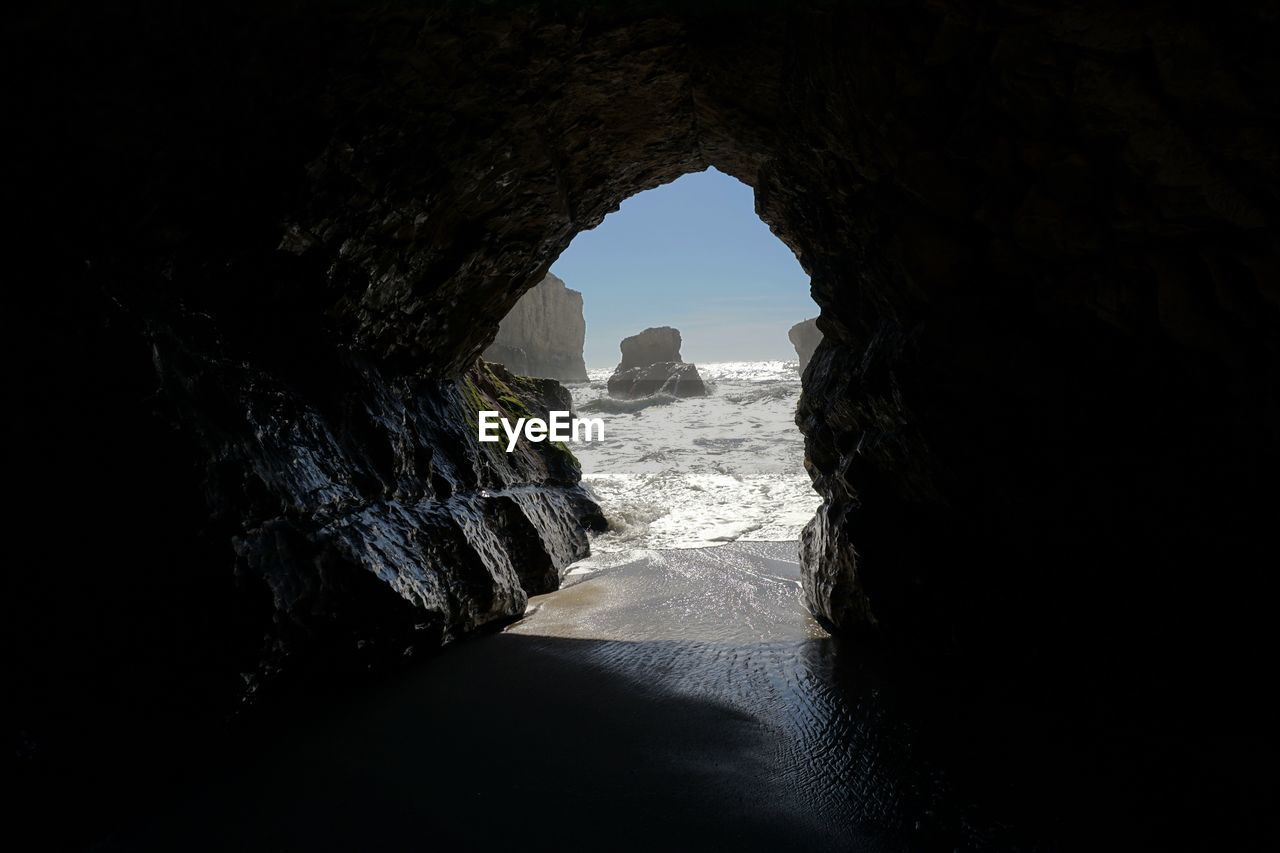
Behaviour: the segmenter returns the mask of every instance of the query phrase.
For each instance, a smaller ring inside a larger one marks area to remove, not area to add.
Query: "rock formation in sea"
[[[817,325],[817,318],[812,318],[793,325],[788,332],[789,339],[795,349],[798,359],[798,370],[802,375],[822,339],[822,334]]]
[[[672,327],[664,326],[647,328],[641,332],[623,339],[620,343],[621,360],[615,371],[622,371],[637,367],[642,367],[662,362],[682,362],[681,350],[682,340],[680,332]]]
[[[623,339],[620,344],[622,356],[621,361],[608,381],[608,392],[613,398],[628,399],[664,394],[677,397],[703,396],[708,392],[694,364],[683,363],[680,352],[681,338],[678,330],[666,326],[648,328],[637,334]]]
[[[503,364],[514,374],[555,379],[567,382],[587,381],[583,350],[586,328],[583,313],[583,301],[581,292],[566,287],[565,282],[549,272],[544,279],[524,294],[502,320],[496,337],[482,355],[485,360]]]

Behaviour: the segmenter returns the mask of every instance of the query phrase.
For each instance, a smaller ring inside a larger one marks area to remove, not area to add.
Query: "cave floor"
[[[534,599],[525,618],[503,632],[469,639],[286,732],[250,767],[220,779],[120,846],[130,849],[370,850],[375,849],[599,849],[880,850],[904,793],[879,764],[896,759],[864,746],[882,741],[876,720],[849,708],[833,684],[836,649],[800,604],[794,543],[746,543],[705,550],[641,552],[571,574],[564,590]]]
[[[502,632],[476,637],[310,715],[302,715],[250,763],[217,779],[118,845],[121,849],[190,850],[500,850],[856,850],[1057,849],[1027,840],[973,796],[923,757],[919,730],[904,721],[903,706],[853,651],[829,638],[801,606],[795,543],[736,543],[712,549],[638,552],[597,558],[571,573],[563,590],[533,599],[525,617]],[[993,770],[997,786],[1036,791],[1031,781]],[[1020,739],[1000,726],[991,743],[1010,742],[1021,756]],[[965,741],[969,723],[961,720],[951,740]],[[1067,805],[1048,810],[1075,822]]]

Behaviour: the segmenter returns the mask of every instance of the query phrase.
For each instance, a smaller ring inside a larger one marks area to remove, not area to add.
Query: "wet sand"
[[[140,803],[138,812],[169,812],[108,850],[247,850],[864,851],[1233,849],[1227,837],[1248,837],[1250,825],[1216,819],[1199,804],[1212,801],[1238,813],[1253,800],[1206,774],[1176,733],[1090,724],[1093,694],[1068,681],[1037,697],[1027,682],[985,684],[972,673],[927,672],[911,665],[874,665],[864,644],[833,642],[801,606],[794,543],[738,543],[716,548],[603,555],[574,570],[563,590],[533,600],[525,618],[500,633],[475,637],[372,685],[292,711],[272,742],[225,763],[235,764],[175,809]]]
[[[800,605],[794,543],[740,543],[706,550],[644,552],[571,575],[567,589],[534,599],[526,618],[501,633],[471,639],[288,732],[245,771],[220,781],[122,847],[133,849],[375,850],[522,849],[591,850],[891,850],[907,793],[894,739],[866,707],[850,707],[833,679],[833,644]]]

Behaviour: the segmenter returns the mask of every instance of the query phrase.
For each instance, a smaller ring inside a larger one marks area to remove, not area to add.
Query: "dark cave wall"
[[[81,62],[50,74],[28,108],[49,111],[25,154],[44,185],[31,195],[62,217],[50,263],[146,316],[204,316],[225,346],[266,371],[306,375],[309,360],[350,349],[391,370],[457,377],[489,339],[497,320],[579,230],[593,226],[625,196],[712,163],[754,185],[760,212],[811,272],[828,342],[799,414],[827,521],[807,541],[811,578],[822,575],[819,555],[855,574],[838,583],[865,591],[881,624],[920,618],[910,597],[955,585],[1017,599],[1052,571],[1001,573],[1050,541],[1063,541],[1061,570],[1080,571],[1078,556],[1129,550],[1247,546],[1263,507],[1233,500],[1275,465],[1276,363],[1274,73],[1266,46],[1276,20],[1256,7],[1123,11],[902,4],[823,4],[731,15],[714,3],[677,14],[657,5],[587,9],[565,7],[329,3],[303,14],[288,5],[234,7],[207,18],[148,10],[133,17],[74,15],[57,35]],[[955,550],[977,555],[998,582],[944,568]],[[811,592],[812,605],[835,625],[846,627],[845,603]],[[17,27],[14,54],[39,66],[22,36],[40,23]],[[904,539],[921,544],[911,560],[897,550]]]
[[[9,425],[15,493],[28,496],[12,522],[46,557],[10,581],[26,607],[11,620],[35,682],[71,663],[107,683],[158,636],[173,636],[171,655],[136,681],[199,649],[192,690],[216,693],[259,660],[290,661],[301,637],[336,659],[355,646],[398,655],[419,632],[435,642],[514,612],[533,578],[514,578],[511,555],[534,540],[514,534],[477,557],[458,544],[459,519],[482,515],[492,531],[539,524],[537,511],[474,497],[497,484],[531,484],[570,501],[574,478],[544,458],[509,472],[467,449],[457,431],[462,381],[508,309],[576,235],[634,193],[711,164],[754,186],[758,211],[810,272],[823,334],[798,415],[822,509],[804,537],[806,592],[813,610],[842,633],[866,631],[913,649],[1170,678],[1180,661],[1228,658],[1213,685],[1233,697],[1264,636],[1277,454],[1277,124],[1276,13],[1258,4],[1125,8],[943,3],[669,4],[454,4],[238,3],[200,12],[141,3],[89,10],[48,5],[16,15],[4,51],[26,82],[15,101],[14,197],[24,200],[8,286],[11,386],[25,416]],[[184,627],[131,631],[135,613]],[[84,504],[80,492],[97,478],[113,497]],[[591,514],[574,503],[556,517]]]
[[[522,615],[529,596],[558,588],[561,570],[588,553],[586,528],[599,524],[599,510],[579,484],[580,468],[570,452],[552,445],[521,441],[514,453],[476,440],[477,411],[490,408],[511,417],[571,407],[568,392],[553,381],[514,377],[499,366],[481,362],[457,380],[387,375],[365,361],[340,354],[311,377],[315,385],[282,382],[279,376],[207,355],[170,339],[154,346],[161,391],[208,463],[203,486],[214,517],[231,531],[237,574],[270,595],[273,620],[254,674],[285,669],[289,658],[317,654],[309,646],[323,644],[326,656],[393,657],[439,646],[476,629]]]
[[[815,160],[778,158],[758,185],[762,210],[809,264],[827,336],[798,415],[817,489],[829,498],[804,538],[809,591],[816,612],[846,629],[877,622],[914,646],[1023,657],[1059,652],[1085,668],[1121,658],[1140,671],[1224,645],[1250,649],[1262,624],[1229,583],[1199,582],[1210,566],[1257,590],[1270,583],[1247,567],[1262,558],[1277,508],[1256,496],[1276,470],[1276,165],[1265,118],[1276,112],[1271,61],[1261,42],[1275,18],[1227,7],[1206,18],[1167,10],[950,15],[931,23],[910,13],[871,14],[873,26],[823,29],[830,35],[806,90],[827,109],[797,112],[789,126],[826,151],[844,153],[850,135],[869,150]],[[845,239],[815,244],[833,217]],[[1211,639],[1188,625],[1212,621]],[[822,188],[842,187],[829,207]],[[795,235],[796,216],[814,226]]]
[[[590,227],[626,196],[710,163],[755,186],[759,211],[808,269],[830,343],[824,369],[812,375],[800,415],[817,489],[829,498],[805,545],[811,606],[837,628],[878,627],[928,649],[1005,646],[1014,631],[1034,650],[1079,634],[1072,624],[1088,611],[1102,647],[1150,633],[1175,641],[1199,593],[1161,579],[1170,565],[1249,564],[1273,511],[1248,497],[1276,468],[1276,361],[1274,87],[1267,43],[1276,21],[1259,8],[1102,10],[900,4],[823,4],[731,14],[713,4],[669,14],[660,7],[451,9],[362,20],[370,45],[329,96],[346,123],[309,167],[303,205],[289,215],[285,249],[324,269],[338,323],[362,347],[435,370],[456,371],[492,333],[492,323],[580,229]],[[1189,435],[1213,437],[1193,449]]]
[[[19,397],[47,419],[20,419],[10,437],[28,505],[17,513],[32,559],[10,567],[7,626],[17,665],[10,670],[21,831],[40,832],[51,847],[84,843],[137,812],[122,796],[162,805],[173,792],[206,781],[209,766],[242,758],[265,724],[288,725],[303,706],[370,672],[386,670],[477,630],[501,625],[523,614],[529,596],[557,589],[563,568],[588,554],[586,530],[603,525],[599,510],[579,484],[578,462],[566,449],[522,441],[513,454],[476,440],[477,409],[495,409],[512,417],[570,408],[569,392],[553,381],[516,377],[483,361],[455,380],[386,371],[344,351],[310,352],[309,371],[266,359],[271,369],[229,355],[206,318],[175,312],[165,324],[127,312],[87,290],[57,314],[62,331],[48,338],[42,373],[25,374]],[[77,803],[77,821],[60,824],[48,810],[68,801]]]

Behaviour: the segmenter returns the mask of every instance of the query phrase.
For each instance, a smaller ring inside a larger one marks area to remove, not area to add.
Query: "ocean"
[[[607,396],[606,383],[613,368],[588,370],[589,382],[569,385],[578,417],[603,418],[606,427],[604,441],[571,445],[583,468],[583,481],[593,491],[609,522],[609,530],[592,538],[593,554],[600,555],[636,550],[701,548],[737,541],[795,541],[820,502],[803,467],[803,438],[793,420],[801,385],[795,361],[698,363],[698,370],[710,389],[709,397],[678,399],[660,396],[632,401],[616,400]]]

